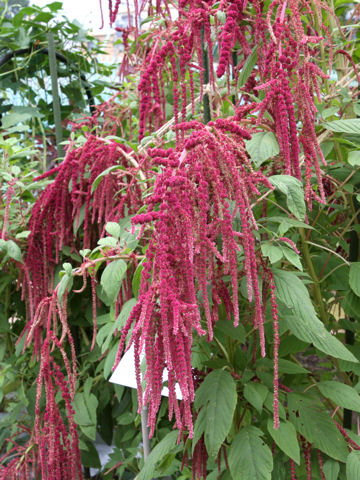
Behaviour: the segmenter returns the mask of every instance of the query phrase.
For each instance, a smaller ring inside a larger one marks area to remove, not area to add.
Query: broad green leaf
[[[299,433],[304,436],[307,441],[313,444],[314,447],[320,450],[336,460],[345,461],[348,453],[346,443],[344,439],[338,430],[333,421],[330,414],[326,410],[324,406],[316,398],[298,394],[290,393],[288,396],[288,403],[289,419]]]
[[[67,289],[68,293],[71,289],[73,284],[73,278],[72,274],[71,276],[66,273],[62,276],[59,285],[57,289],[57,297],[61,305],[62,305],[62,301],[64,294]]]
[[[127,267],[126,261],[121,260],[116,260],[107,265],[102,274],[100,283],[108,298],[110,302],[114,303],[118,295],[124,278],[126,273]]]
[[[326,480],[338,480],[339,470],[340,472],[340,466],[338,462],[332,459],[328,459],[324,464],[323,469]]]
[[[352,151],[348,153],[348,161],[350,165],[355,167],[360,165],[360,151],[358,150],[354,151]]]
[[[87,392],[89,394],[83,393],[77,393],[74,398],[73,405],[75,410],[74,421],[78,424],[85,435],[91,439],[95,441],[96,433],[96,429],[97,421],[96,410],[98,405],[98,401],[95,395]]]
[[[257,409],[259,413],[261,413],[263,406],[265,400],[267,396],[269,391],[267,387],[260,383],[249,382],[244,387],[244,396],[246,400]]]
[[[196,446],[196,445],[205,431],[206,425],[206,408],[201,408],[196,419],[194,426],[194,433],[192,443],[192,452],[193,452]]]
[[[360,262],[352,262],[350,264],[349,279],[349,283],[352,290],[356,295],[360,297]]]
[[[337,113],[339,109],[339,107],[335,106],[331,107],[330,107],[323,110],[322,115],[323,119],[325,120],[329,117]]]
[[[123,306],[115,322],[115,328],[121,329],[125,324],[128,319],[133,308],[137,302],[137,299],[133,298],[127,301]]]
[[[268,241],[261,243],[261,247],[262,253],[265,257],[268,257],[271,263],[274,264],[283,258],[283,252],[280,246],[275,245],[272,243]]]
[[[240,87],[244,86],[249,77],[250,76],[257,61],[257,48],[255,47],[253,51],[247,58],[239,74],[238,85]]]
[[[279,154],[279,146],[277,140],[275,136],[272,132],[260,132],[253,134],[251,140],[245,140],[246,148],[250,156],[256,167],[260,167],[263,162],[272,157]]]
[[[108,237],[104,237],[98,240],[98,245],[102,247],[116,247],[117,245],[117,240],[112,236],[106,236]]]
[[[321,393],[326,397],[330,399],[334,402],[339,406],[355,411],[360,412],[360,396],[355,389],[348,385],[335,381],[325,381],[321,382],[318,382],[317,385]]]
[[[243,325],[241,323],[236,327],[234,327],[233,323],[230,321],[226,319],[221,319],[216,322],[215,327],[215,332],[219,330],[220,331],[227,336],[240,341],[241,343],[245,343],[246,335],[245,329]]]
[[[241,477],[241,480],[271,480],[271,474],[273,467],[273,460],[271,450],[260,438],[263,434],[261,430],[253,426],[245,426],[235,437],[230,448],[229,458],[228,459],[230,471],[233,479],[237,480]]]
[[[301,182],[297,178],[286,175],[274,175],[269,177],[269,181],[279,190],[286,195],[287,199],[287,205],[291,213],[293,213],[299,220],[303,221],[305,218],[306,207],[305,206],[304,193],[303,188]]]
[[[287,260],[298,269],[301,271],[303,270],[302,263],[301,265],[300,257],[292,248],[282,245],[281,248],[284,255]]]
[[[107,232],[110,235],[115,238],[118,239],[120,236],[121,231],[120,226],[118,223],[114,222],[107,222],[105,228]]]
[[[178,431],[171,431],[157,444],[150,454],[146,460],[142,469],[137,477],[137,480],[152,480],[154,476],[157,463],[163,460],[164,456],[168,454],[176,445],[176,443],[178,436]]]
[[[346,476],[347,480],[359,480],[360,478],[360,451],[357,451],[353,450],[349,455],[346,462]]]
[[[358,363],[356,358],[337,338],[327,331],[324,325],[318,318],[310,298],[308,290],[298,276],[293,272],[275,269],[273,270],[275,282],[277,298],[292,312],[284,316],[285,321],[293,334],[301,340],[314,344],[314,346],[323,352],[337,358],[353,362]]]
[[[19,247],[14,241],[10,240],[9,240],[7,241],[6,242],[6,252],[10,258],[12,258],[17,261],[20,262],[22,262],[22,256],[21,251]]]
[[[227,371],[221,370],[213,370],[205,379],[201,384],[196,393],[194,405],[198,410],[201,406],[206,409],[206,423],[204,435],[206,447],[210,457],[215,457],[230,430],[237,399],[235,382],[231,375]]]
[[[322,124],[322,127],[333,132],[345,133],[354,134],[360,134],[360,119],[344,119],[342,120],[335,120],[330,122],[326,122]]]
[[[278,363],[279,365],[279,373],[290,374],[305,374],[310,373],[309,371],[297,364],[291,361],[283,359],[279,359]]]
[[[281,421],[278,430],[274,429],[273,424],[273,420],[269,418],[268,420],[267,427],[270,434],[275,442],[282,451],[291,458],[300,466],[300,450],[298,442],[297,435],[296,431],[292,423],[288,421]]]

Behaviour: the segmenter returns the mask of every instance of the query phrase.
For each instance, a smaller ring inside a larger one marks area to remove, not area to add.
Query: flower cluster
[[[33,324],[37,309],[43,300],[52,291],[54,268],[59,262],[60,252],[64,246],[70,247],[72,251],[77,251],[76,234],[79,227],[83,222],[83,248],[93,248],[103,233],[104,225],[109,221],[116,221],[125,215],[125,211],[131,213],[137,211],[140,205],[141,194],[136,179],[137,168],[132,165],[128,159],[125,148],[114,142],[107,143],[100,138],[89,136],[85,144],[81,147],[69,150],[63,162],[56,168],[56,172],[49,172],[44,174],[57,173],[55,180],[46,187],[34,205],[29,223],[30,233],[24,269],[23,295],[28,299],[28,309],[29,325]],[[94,192],[93,189],[94,182],[103,171],[112,166],[122,166],[121,177],[115,174],[106,175]],[[39,351],[41,332],[35,335],[35,351]],[[123,193],[119,196],[120,188]],[[116,195],[117,201],[113,202]]]
[[[139,409],[144,404],[149,404],[149,423],[152,435],[155,425],[156,414],[160,404],[163,370],[167,368],[168,378],[170,417],[175,413],[176,425],[182,432],[186,428],[192,437],[191,403],[194,398],[194,388],[191,364],[191,352],[193,329],[200,335],[207,334],[209,341],[213,336],[213,327],[217,319],[219,305],[223,303],[226,307],[229,322],[233,315],[234,326],[239,324],[238,281],[246,275],[249,301],[254,303],[253,324],[259,332],[262,355],[265,355],[264,322],[263,306],[259,287],[257,254],[253,232],[257,227],[252,214],[250,199],[259,194],[258,184],[273,188],[262,174],[253,170],[244,148],[244,138],[250,138],[249,133],[232,120],[217,120],[191,133],[184,142],[184,151],[169,151],[172,163],[177,156],[177,167],[166,166],[156,180],[153,194],[148,200],[148,213],[135,216],[132,220],[134,224],[153,221],[154,229],[143,266],[139,298],[123,330],[116,364],[119,360],[128,334],[132,327],[130,343],[134,343],[136,369],[138,373]],[[144,350],[146,356],[147,368],[145,376],[146,388],[143,394],[140,379],[140,355]],[[175,394],[176,383],[181,388],[182,402],[180,409]],[[165,159],[165,151],[153,149],[154,158]],[[224,274],[231,277],[231,293],[223,280]],[[239,271],[239,259],[242,259],[243,269]],[[204,323],[200,313],[200,305],[204,312]],[[181,128],[188,130],[186,122]]]

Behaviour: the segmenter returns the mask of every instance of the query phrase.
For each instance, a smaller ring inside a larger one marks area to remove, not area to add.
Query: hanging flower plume
[[[249,301],[254,301],[253,325],[259,332],[261,352],[265,356],[264,319],[263,307],[259,286],[259,272],[254,235],[257,226],[251,210],[251,198],[260,194],[258,185],[273,188],[264,176],[253,169],[244,148],[244,139],[249,139],[251,135],[234,121],[219,119],[205,126],[195,121],[178,124],[175,128],[183,132],[195,129],[184,142],[182,151],[155,148],[149,151],[153,163],[163,167],[163,172],[157,177],[153,194],[147,201],[148,207],[147,213],[136,215],[132,220],[133,224],[141,224],[143,230],[146,224],[153,223],[154,227],[143,268],[139,298],[123,330],[116,363],[119,361],[128,333],[133,324],[130,342],[134,344],[139,394],[139,409],[143,403],[149,405],[149,424],[153,433],[161,396],[163,369],[168,368],[170,418],[175,412],[176,426],[181,430],[188,429],[192,437],[191,404],[194,398],[194,389],[191,365],[191,352],[193,329],[200,335],[207,334],[210,341],[213,336],[213,327],[217,319],[218,306],[222,303],[226,306],[229,321],[232,314],[235,327],[239,324],[238,283],[241,277],[246,276]],[[144,349],[147,365],[145,377],[147,383],[144,395],[141,389],[140,372],[140,354]],[[181,409],[176,401],[175,386],[178,382],[182,395]],[[222,279],[225,274],[231,277],[231,291]],[[205,322],[203,326],[200,313],[200,304],[204,310]],[[233,224],[238,219],[241,231],[234,230]],[[243,259],[243,270],[239,272],[239,259]]]
[[[319,83],[328,78],[312,59],[319,49],[328,46],[330,50],[330,62],[332,57],[331,42],[327,28],[323,25],[318,26],[307,23],[306,30],[300,17],[310,9],[307,3],[282,0],[276,0],[271,3],[266,14],[259,2],[230,1],[205,3],[192,0],[180,2],[178,19],[158,32],[142,65],[140,82],[138,88],[140,97],[139,118],[139,139],[151,133],[166,123],[166,83],[172,84],[172,106],[175,123],[185,122],[189,106],[193,114],[196,102],[201,100],[206,89],[217,93],[214,71],[219,79],[226,73],[229,93],[234,89],[238,108],[248,102],[252,103],[258,126],[265,124],[273,130],[278,140],[282,162],[279,166],[281,172],[301,178],[301,158],[303,154],[306,199],[310,208],[313,199],[323,203],[325,199],[322,183],[321,165],[327,165],[315,134],[316,114],[315,98],[321,101]],[[254,51],[257,56],[257,69],[253,70],[242,90],[237,88],[238,74]],[[215,43],[219,44],[219,60],[215,70],[213,53]],[[248,92],[257,97],[260,91],[265,91],[265,98],[258,102],[251,101]],[[320,19],[322,10],[329,10],[325,3],[317,0],[316,7]],[[310,180],[314,172],[316,176],[318,192],[313,187]],[[195,98],[194,89],[198,81],[200,85],[200,96]],[[225,20],[220,22],[217,13],[225,14]],[[251,17],[251,22],[246,22],[247,16]],[[235,86],[231,87],[230,76]],[[166,13],[166,1],[163,8]]]
[[[54,280],[54,268],[59,262],[61,249],[65,246],[76,252],[81,248],[93,248],[103,233],[104,225],[109,221],[117,221],[125,216],[125,212],[132,213],[137,211],[140,206],[141,193],[136,180],[137,167],[130,162],[125,148],[115,142],[106,142],[101,138],[90,135],[83,146],[69,150],[63,162],[56,168],[37,178],[42,178],[57,173],[55,180],[46,187],[34,205],[29,223],[30,234],[25,262],[23,295],[28,299],[29,320],[26,330],[32,329],[35,323],[35,314],[42,300],[51,293]],[[101,173],[112,167],[121,167],[122,176],[114,175],[120,170],[114,170],[115,174],[105,175],[98,189],[92,190],[95,181]],[[41,325],[37,325],[33,335],[34,351],[39,354],[42,342],[42,332]],[[76,234],[82,224],[83,238],[78,242]]]
[[[37,382],[37,388],[35,408],[35,423],[33,431],[26,429],[26,433],[29,438],[22,450],[17,444],[4,456],[3,460],[14,453],[14,457],[6,466],[0,469],[0,479],[18,479],[43,478],[49,480],[82,480],[83,476],[78,441],[77,427],[74,418],[74,410],[71,403],[74,398],[76,382],[76,359],[74,343],[66,317],[66,308],[67,292],[59,302],[56,288],[52,296],[42,300],[37,309],[32,327],[28,333],[24,348],[32,342],[37,326],[41,325],[46,331],[46,336],[41,346],[40,367]],[[61,413],[56,396],[59,392],[64,403],[65,417]],[[59,362],[54,357],[57,352],[66,369],[66,378],[61,369]],[[71,357],[71,362],[64,348],[65,338],[70,345]],[[43,412],[39,407],[42,395],[45,401],[45,408]],[[56,334],[60,332],[60,339]]]

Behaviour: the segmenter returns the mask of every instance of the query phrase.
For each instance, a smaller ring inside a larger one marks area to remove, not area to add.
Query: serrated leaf
[[[350,264],[349,277],[349,284],[352,290],[356,295],[360,297],[360,262],[351,262]]]
[[[269,181],[279,190],[286,195],[287,199],[287,205],[291,213],[293,213],[299,220],[303,221],[305,218],[306,207],[305,206],[304,193],[303,188],[301,182],[297,178],[286,175],[274,175],[269,177]]]
[[[258,132],[252,135],[251,139],[245,141],[246,148],[250,156],[256,167],[260,167],[266,160],[274,156],[279,154],[279,146],[277,140],[275,136],[272,132]]]
[[[259,413],[261,413],[263,406],[265,400],[267,396],[269,391],[267,387],[264,384],[251,382],[244,385],[244,396],[247,401],[256,408]]]
[[[322,394],[326,397],[330,399],[334,402],[339,406],[355,411],[360,412],[360,396],[355,389],[348,385],[335,381],[325,381],[321,382],[317,382],[317,386]]]
[[[322,124],[322,127],[333,132],[345,133],[354,134],[360,134],[360,119],[344,119],[342,120],[335,120],[330,122],[326,122]]]
[[[292,313],[284,316],[285,321],[293,334],[301,340],[314,344],[314,346],[323,352],[337,358],[353,362],[358,363],[356,358],[337,338],[327,331],[322,322],[318,319],[307,289],[303,283],[295,273],[288,271],[273,269],[276,288],[276,295],[279,301],[283,303]]]
[[[114,303],[118,295],[124,278],[127,270],[127,265],[125,261],[120,259],[113,261],[107,265],[102,274],[100,283],[110,302]]]
[[[241,474],[241,480],[271,480],[271,474],[273,467],[273,458],[270,448],[260,439],[264,432],[253,426],[246,426],[236,435],[231,446],[228,461],[231,474],[233,479],[239,479],[239,474]]]
[[[171,431],[159,442],[151,452],[147,458],[142,469],[137,477],[137,480],[152,480],[154,476],[157,462],[161,462],[165,455],[166,455],[176,446],[176,442],[178,437],[178,431]]]
[[[346,479],[349,480],[359,480],[360,478],[360,452],[358,451],[353,450],[348,456],[348,457],[346,461]]]
[[[285,454],[291,458],[300,466],[300,450],[298,442],[297,435],[295,428],[291,422],[285,421],[281,421],[277,430],[274,429],[272,419],[268,419],[267,427],[270,434],[275,442],[278,446]]]
[[[237,399],[235,383],[231,375],[227,371],[221,370],[213,370],[205,379],[197,390],[194,404],[197,409],[201,407],[206,408],[206,425],[204,435],[206,447],[210,457],[215,457],[230,430]]]

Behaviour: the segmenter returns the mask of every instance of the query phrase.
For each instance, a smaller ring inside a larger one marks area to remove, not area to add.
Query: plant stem
[[[203,78],[204,84],[207,85],[209,84],[209,62],[207,48],[205,45],[204,32],[204,27],[202,27],[201,32],[202,53],[204,73]],[[206,91],[203,96],[204,119],[204,124],[210,123],[211,119],[210,102],[209,95]]]
[[[302,246],[302,251],[306,266],[313,281],[313,291],[315,299],[320,315],[320,317],[324,324],[328,323],[327,322],[327,315],[322,297],[319,280],[314,268],[306,239],[305,229],[301,227],[299,230]]]

